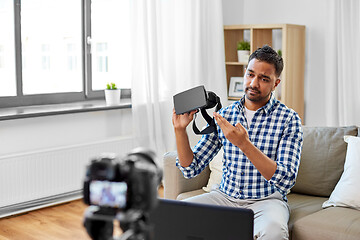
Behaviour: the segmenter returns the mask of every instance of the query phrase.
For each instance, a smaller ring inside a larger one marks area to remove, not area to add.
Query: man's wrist
[[[177,133],[181,134],[186,133],[186,126],[185,128],[181,127],[174,127],[175,134],[176,133]]]
[[[253,148],[254,146],[250,140],[248,139],[247,139],[243,141],[239,144],[238,148],[239,147],[242,151],[246,156],[246,154],[247,152],[251,150],[252,146]]]

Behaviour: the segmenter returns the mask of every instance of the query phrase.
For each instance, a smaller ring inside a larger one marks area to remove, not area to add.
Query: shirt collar
[[[277,101],[275,98],[274,93],[272,92],[269,100],[266,105],[257,110],[260,110],[264,112],[267,116],[270,113],[273,107]],[[245,107],[245,94],[239,101],[239,108],[240,110],[244,111]]]

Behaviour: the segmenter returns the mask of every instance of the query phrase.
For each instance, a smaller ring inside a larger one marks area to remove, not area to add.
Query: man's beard
[[[245,94],[246,98],[250,100],[250,101],[257,102],[261,102],[266,100],[266,101],[268,100],[271,93],[270,91],[266,96],[262,96],[261,91],[259,89],[251,87],[246,87],[245,90]],[[254,96],[249,93],[249,89],[257,95]]]

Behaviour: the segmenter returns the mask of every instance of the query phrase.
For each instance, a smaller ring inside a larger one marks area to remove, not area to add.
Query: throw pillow
[[[208,186],[203,187],[203,190],[207,192],[209,192],[216,186],[220,184],[222,177],[222,163],[223,153],[223,149],[220,149],[220,150],[218,153],[210,163],[209,162],[210,176],[207,185]]]
[[[347,145],[344,141],[344,136],[347,135],[357,136],[358,132],[358,128],[355,126],[341,127],[313,127],[303,126],[304,138],[300,164],[297,178],[295,186],[291,190],[291,192],[324,197],[329,198],[340,178],[342,173],[346,156],[346,151]]]
[[[345,162],[344,167],[344,171],[340,179],[335,188],[331,194],[329,200],[323,203],[323,208],[333,206],[337,206],[354,208],[360,210],[360,187],[359,189],[360,176],[359,172],[360,166],[360,137],[350,136],[345,136],[344,139],[348,144]]]

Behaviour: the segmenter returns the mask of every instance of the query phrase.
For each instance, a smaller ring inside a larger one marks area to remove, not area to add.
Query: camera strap
[[[207,109],[211,108],[216,106],[215,111],[215,112],[219,111],[222,107],[222,105],[220,101],[220,98],[214,93],[209,91],[208,94],[208,103],[206,108],[201,108],[201,110],[200,110],[203,117],[206,121],[208,123],[208,127],[207,127],[201,131],[200,131],[196,125],[195,121],[196,119],[196,113],[193,122],[193,130],[195,134],[200,135],[209,134],[217,131],[217,129],[215,121],[213,117],[210,117],[206,110]]]

